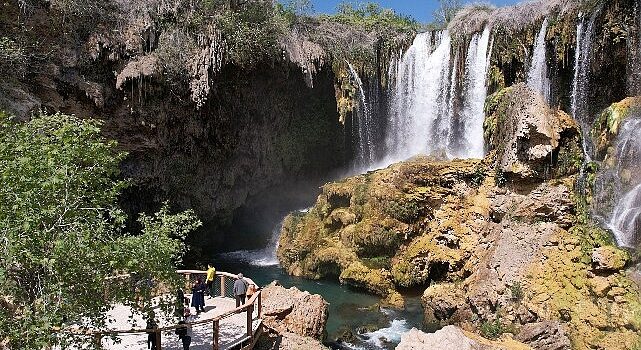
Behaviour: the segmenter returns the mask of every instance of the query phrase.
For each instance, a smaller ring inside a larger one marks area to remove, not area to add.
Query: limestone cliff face
[[[2,3],[0,10],[1,39],[16,43],[37,41],[38,45],[25,47],[21,53],[32,56],[23,74],[0,71],[0,108],[26,119],[32,111],[42,109],[101,119],[105,136],[117,140],[121,149],[129,154],[122,166],[122,176],[132,179],[132,187],[125,192],[122,202],[131,214],[152,210],[167,199],[175,209],[194,209],[205,226],[191,238],[193,246],[191,258],[197,259],[201,249],[206,251],[216,247],[237,248],[229,244],[260,246],[262,242],[254,237],[270,232],[273,217],[308,200],[297,193],[313,192],[323,178],[346,164],[343,127],[340,121],[335,92],[336,78],[330,65],[306,57],[306,64],[315,64],[313,88],[301,70],[301,62],[280,57],[277,47],[272,57],[259,51],[245,57],[251,64],[233,59],[240,48],[223,48],[219,32],[207,26],[187,1],[161,2],[156,1],[104,2],[108,15],[79,14],[70,21],[63,21],[69,10],[101,11],[90,7],[56,7],[60,2],[32,1]],[[241,230],[246,236],[227,239]],[[281,204],[271,201],[278,193]],[[265,228],[253,222],[265,222]],[[237,230],[228,229],[233,222]]]
[[[443,161],[421,157],[374,172],[325,185],[316,205],[307,214],[288,217],[283,228],[278,254],[283,266],[292,274],[314,278],[333,276],[346,283],[398,300],[397,290],[402,287],[426,287],[423,297],[426,323],[454,324],[493,337],[509,332],[538,349],[566,349],[570,343],[574,349],[592,348],[625,349],[636,343],[641,333],[639,291],[624,269],[629,259],[626,253],[613,246],[608,234],[590,222],[582,198],[575,188],[582,156],[577,125],[563,113],[550,109],[524,86],[517,86],[493,97],[497,105],[506,107],[494,109],[486,123],[487,140],[494,148],[486,159]],[[552,338],[550,347],[542,346],[542,322],[554,322],[557,331],[545,335]]]

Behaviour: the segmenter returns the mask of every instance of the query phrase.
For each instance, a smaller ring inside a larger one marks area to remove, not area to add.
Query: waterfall
[[[256,266],[274,266],[279,264],[276,254],[277,249],[284,219],[280,222],[272,230],[269,240],[264,248],[253,250],[241,250],[219,254],[218,258],[225,261],[245,262],[245,263]]]
[[[449,90],[451,41],[448,31],[418,34],[412,45],[396,63],[396,68],[391,72],[396,76],[390,77],[394,84],[390,105],[388,129],[386,142],[388,162],[403,160],[420,153],[432,153],[438,150],[449,150],[449,123],[447,114],[450,89]]]
[[[462,113],[462,117],[465,145],[459,151],[457,156],[463,157],[482,158],[484,155],[484,140],[483,133],[484,111],[484,106],[487,95],[487,89],[486,82],[489,65],[490,52],[489,47],[490,31],[487,26],[483,32],[474,34],[469,46],[466,61],[466,79],[464,95],[464,107]]]
[[[604,174],[600,175],[597,181],[597,191],[603,191],[605,199],[599,198],[597,199],[606,204],[607,211],[608,195],[614,202],[614,208],[608,218],[608,225],[613,232],[619,244],[625,246],[635,246],[639,241],[641,230],[641,116],[637,115],[628,117],[621,127],[616,141],[615,164],[611,169],[606,170]]]
[[[543,22],[540,30],[537,36],[533,52],[531,65],[528,74],[527,85],[534,90],[540,92],[548,103],[550,102],[550,80],[547,74],[548,74],[546,58],[546,36],[548,25],[548,20],[546,17]]]
[[[367,100],[367,96],[364,90],[362,81],[358,74],[351,63],[347,62],[350,75],[352,82],[357,89],[357,107],[354,114],[357,118],[353,118],[352,127],[352,134],[355,141],[356,148],[354,164],[356,168],[363,169],[367,169],[372,163],[374,159],[374,142],[372,112],[370,106]]]
[[[594,25],[598,11],[595,11],[585,27],[583,18],[578,22],[577,26],[574,73],[572,97],[572,115],[581,127],[583,136],[582,138],[584,153],[588,161],[590,160],[591,150],[591,145],[588,139],[589,131],[593,122],[588,109],[588,100],[589,78],[592,45],[594,33]]]

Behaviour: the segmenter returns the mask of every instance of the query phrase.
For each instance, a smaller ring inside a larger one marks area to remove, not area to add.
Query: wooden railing
[[[262,304],[262,298],[261,291],[258,290],[242,305],[210,319],[200,320],[188,323],[150,329],[110,330],[97,332],[93,334],[95,340],[98,344],[103,337],[110,336],[141,334],[155,334],[156,346],[158,350],[162,350],[162,332],[171,331],[179,328],[183,328],[212,323],[212,350],[219,350],[221,346],[220,341],[220,326],[221,321],[232,316],[246,312],[246,335],[241,335],[231,343],[240,342],[234,345],[234,348],[246,349],[250,349],[256,341],[253,326],[254,317],[253,314],[255,309],[257,312],[257,319],[261,318]],[[233,297],[233,288],[227,287],[230,281],[233,283],[237,277],[236,275],[224,272],[216,272],[217,285],[220,287],[217,290],[216,296],[227,297]],[[178,270],[177,273],[184,275],[190,287],[192,279],[196,276],[205,275],[207,271],[195,270]],[[249,278],[245,278],[250,283],[254,282]]]

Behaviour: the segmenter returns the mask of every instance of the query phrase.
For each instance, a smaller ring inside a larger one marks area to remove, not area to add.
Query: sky
[[[438,6],[438,0],[368,0],[370,1],[378,3],[385,8],[392,8],[398,13],[411,16],[420,22],[425,23],[431,22],[432,18],[432,14]],[[334,13],[338,4],[345,0],[312,0],[315,13]],[[484,1],[499,6],[511,5],[520,2],[519,0],[488,0]],[[351,0],[350,2],[359,3],[359,1]]]

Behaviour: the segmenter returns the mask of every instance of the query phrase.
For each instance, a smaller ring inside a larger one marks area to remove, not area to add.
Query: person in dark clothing
[[[177,317],[183,317],[184,315],[185,297],[184,291],[180,287],[177,291],[176,297],[175,308],[175,312]]]
[[[183,320],[178,323],[178,325],[186,325],[183,327],[177,328],[175,331],[179,338],[182,342],[183,348],[183,350],[188,350],[192,340],[191,333],[190,325],[187,324],[186,321]]]
[[[195,307],[197,313],[204,312],[205,301],[204,296],[206,288],[205,284],[201,281],[203,280],[199,278],[195,284],[192,288],[192,297],[191,306]]]
[[[147,345],[148,349],[153,350],[157,350],[158,348],[157,340],[155,332],[148,331],[148,336]],[[155,320],[155,314],[151,311],[148,316],[146,327],[147,330],[154,330],[158,329],[158,325],[156,321]]]
[[[234,295],[236,299],[236,307],[238,307],[245,304],[246,294],[248,287],[248,282],[244,280],[243,275],[242,273],[239,273],[235,282],[233,288]]]

